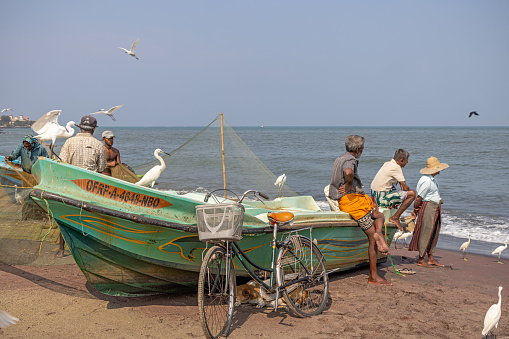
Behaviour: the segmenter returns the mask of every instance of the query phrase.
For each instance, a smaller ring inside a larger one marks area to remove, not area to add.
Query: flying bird
[[[9,111],[13,111],[13,109],[11,108],[4,108],[6,109],[2,109],[1,113],[3,113]]]
[[[508,242],[509,241],[505,241],[504,243],[505,245],[500,246],[495,249],[492,253],[492,255],[497,254],[498,254],[498,263],[503,264],[500,260],[501,253],[507,248]]]
[[[19,321],[19,319],[13,316],[2,310],[0,310],[0,328],[5,328]]]
[[[122,47],[117,47],[123,50],[129,55],[139,60],[134,51],[136,46],[139,41],[139,39],[137,39],[132,45],[130,50],[128,50]]]
[[[159,153],[163,153],[167,155],[171,155],[169,154],[164,152],[160,149],[156,149],[154,152],[154,156],[160,161],[160,165],[157,165],[150,169],[139,181],[134,184],[136,185],[143,186],[147,186],[148,188],[149,184],[153,189],[155,182],[159,177],[166,167],[165,163],[163,159],[159,154]]]
[[[274,184],[276,186],[278,186],[278,193],[280,193],[282,197],[282,187],[286,181],[286,176],[287,175],[283,174],[279,176]]]
[[[484,327],[482,331],[482,335],[485,336],[491,331],[493,335],[493,329],[498,327],[498,323],[500,319],[501,315],[501,292],[503,288],[502,286],[499,286],[498,297],[498,302],[497,304],[493,304],[488,310],[485,316],[484,323]]]
[[[123,105],[124,104],[116,106],[115,106],[106,111],[107,110],[101,109],[94,113],[90,113],[93,114],[104,114],[108,116],[114,121],[116,121],[116,120],[113,115],[113,112],[122,107]]]
[[[469,113],[469,118],[473,116],[474,115],[479,116],[479,114],[475,111],[473,111]]]
[[[53,154],[53,147],[57,138],[68,138],[72,136],[75,131],[72,127],[76,124],[74,121],[69,121],[65,127],[58,124],[58,117],[62,110],[52,110],[45,114],[34,123],[31,127],[37,134],[34,138],[40,139],[40,141],[51,141],[50,148]]]
[[[470,233],[468,236],[468,241],[463,243],[460,247],[460,251],[463,251],[463,256],[462,260],[467,261],[466,257],[465,259],[466,253],[466,252],[470,244],[471,239],[470,238]]]

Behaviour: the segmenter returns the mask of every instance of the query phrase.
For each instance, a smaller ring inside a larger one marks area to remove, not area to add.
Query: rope
[[[405,276],[404,274],[400,273],[398,269],[397,270],[393,262],[392,258],[390,254],[388,254],[388,256],[390,260],[392,266],[396,274],[403,276]]]

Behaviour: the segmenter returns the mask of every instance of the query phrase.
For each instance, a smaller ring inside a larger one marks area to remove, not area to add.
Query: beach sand
[[[467,254],[468,261],[462,261],[460,252],[438,250],[435,256],[441,263],[452,266],[443,268],[425,268],[416,266],[416,253],[391,248],[392,258],[396,267],[413,269],[417,274],[402,276],[395,274],[389,260],[379,266],[380,274],[394,284],[390,287],[367,284],[367,268],[331,274],[330,289],[331,300],[322,315],[303,319],[294,317],[285,311],[273,312],[270,308],[258,309],[248,304],[237,308],[230,338],[262,337],[275,338],[480,338],[485,314],[489,307],[498,301],[498,286],[502,286],[502,315],[498,329],[498,338],[509,337],[509,260],[505,265],[497,264],[495,257]],[[75,264],[38,267],[0,265],[0,308],[19,318],[19,323],[0,330],[1,338],[41,337],[46,338],[203,338],[198,314],[196,294],[146,296],[134,298],[112,297],[101,294],[88,284]]]

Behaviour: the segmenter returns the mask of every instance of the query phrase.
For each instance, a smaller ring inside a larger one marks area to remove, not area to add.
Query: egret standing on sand
[[[405,247],[407,247],[406,239],[412,236],[413,235],[413,231],[411,232],[407,232],[402,234],[399,238],[400,239],[404,241]]]
[[[0,310],[0,328],[5,328],[11,325],[16,323],[19,319],[13,316],[2,310]]]
[[[492,253],[492,255],[498,254],[498,259],[497,263],[503,264],[500,260],[501,253],[507,248],[508,242],[509,241],[505,241],[504,243],[505,245],[497,247]]]
[[[163,159],[159,154],[159,153],[163,153],[167,155],[171,155],[169,154],[164,152],[160,149],[156,149],[154,152],[154,156],[160,161],[160,165],[156,165],[145,174],[139,181],[134,184],[136,185],[143,186],[147,186],[148,188],[149,184],[153,189],[155,182],[159,177],[166,167],[165,163]]]
[[[274,184],[276,186],[278,186],[278,193],[281,193],[281,197],[282,195],[282,187],[286,181],[286,176],[287,175],[283,174],[279,176]]]
[[[139,39],[137,39],[132,45],[130,50],[128,50],[122,47],[117,47],[123,50],[129,55],[139,60],[134,51],[136,46],[139,41]]]
[[[493,329],[498,327],[498,323],[501,316],[501,292],[503,288],[502,286],[499,286],[498,299],[498,303],[491,306],[487,312],[485,316],[484,323],[484,327],[482,331],[482,335],[485,336],[491,331],[493,335]]]
[[[401,236],[404,232],[398,229],[394,235],[392,241],[394,242],[394,246],[396,250],[397,248],[397,241]]]
[[[53,154],[53,147],[57,138],[68,138],[74,135],[75,130],[71,126],[75,125],[75,121],[69,121],[65,127],[58,124],[58,117],[62,110],[52,110],[45,114],[34,123],[31,127],[38,135],[33,136],[41,141],[51,141],[50,148]]]
[[[116,121],[116,120],[113,115],[113,112],[122,107],[123,105],[124,104],[116,106],[115,106],[106,111],[107,110],[102,109],[94,113],[90,113],[93,114],[104,114],[108,116],[114,121]]]
[[[468,235],[468,241],[463,243],[460,248],[460,251],[463,251],[463,256],[462,260],[467,261],[466,257],[465,259],[466,253],[466,252],[470,244],[471,239],[470,238],[470,232]]]

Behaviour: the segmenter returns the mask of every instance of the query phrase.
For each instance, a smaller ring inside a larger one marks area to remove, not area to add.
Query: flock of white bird
[[[492,255],[498,255],[498,259],[497,263],[502,264],[503,264],[500,259],[501,253],[506,249],[509,242],[509,241],[505,241],[504,244],[496,248],[492,253]],[[460,247],[460,251],[463,251],[463,256],[462,260],[467,261],[466,257],[466,253],[468,249],[469,245],[470,247],[471,237],[469,233],[468,235],[468,241],[464,242]]]

